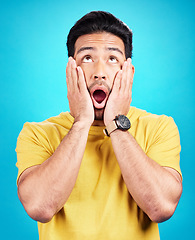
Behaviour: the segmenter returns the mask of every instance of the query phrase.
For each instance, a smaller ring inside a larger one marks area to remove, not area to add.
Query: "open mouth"
[[[93,98],[94,98],[96,102],[100,104],[101,103],[105,100],[106,96],[106,94],[103,90],[97,89],[99,90],[95,90],[93,93]]]
[[[97,109],[103,109],[105,107],[110,91],[110,90],[109,86],[105,83],[101,81],[94,82],[89,88],[90,95],[93,103],[94,108]]]

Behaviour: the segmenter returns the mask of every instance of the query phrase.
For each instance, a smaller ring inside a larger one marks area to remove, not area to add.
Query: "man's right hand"
[[[67,65],[66,72],[66,77],[68,94],[67,95],[69,102],[70,114],[75,118],[75,122],[82,121],[91,126],[94,120],[94,111],[93,104],[91,98],[87,89],[86,83],[83,71],[82,71],[81,67],[77,66],[75,60],[71,57],[70,57]]]
[[[56,213],[57,213],[62,209],[69,197],[75,185],[86,146],[87,142],[89,129],[94,120],[94,110],[91,98],[88,92],[83,72],[81,68],[77,66],[75,61],[73,58],[69,58],[66,70],[67,78],[68,97],[71,115],[75,118],[74,124],[68,133],[66,134],[61,142],[52,155],[41,164],[26,169],[20,176],[18,184],[18,196],[29,216],[35,220],[44,223],[50,221]],[[36,142],[31,143],[36,145]]]

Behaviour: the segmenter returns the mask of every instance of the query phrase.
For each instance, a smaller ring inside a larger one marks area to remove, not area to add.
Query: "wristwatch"
[[[126,130],[130,129],[131,125],[130,120],[124,115],[120,115],[116,116],[114,120],[109,124],[108,125],[104,130],[104,134],[108,136],[110,136],[110,132],[111,133],[117,129],[119,129],[123,131],[128,131]]]

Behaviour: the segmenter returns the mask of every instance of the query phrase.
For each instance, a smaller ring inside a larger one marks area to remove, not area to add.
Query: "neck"
[[[94,126],[105,126],[103,121],[101,120],[94,120],[93,124],[91,125]]]

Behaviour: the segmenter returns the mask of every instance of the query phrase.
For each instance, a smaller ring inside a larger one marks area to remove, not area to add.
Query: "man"
[[[38,224],[40,239],[151,239],[159,239],[158,227],[157,223],[167,220],[173,215],[182,192],[182,183],[179,162],[180,144],[178,130],[172,118],[164,116],[158,116],[130,106],[134,69],[131,61],[132,51],[132,32],[125,24],[109,13],[97,11],[87,14],[76,23],[70,31],[67,42],[69,58],[66,70],[66,75],[70,113],[66,112],[40,123],[26,123],[19,136],[16,149],[18,158],[17,165],[19,169],[18,178],[18,195],[26,211]]]

